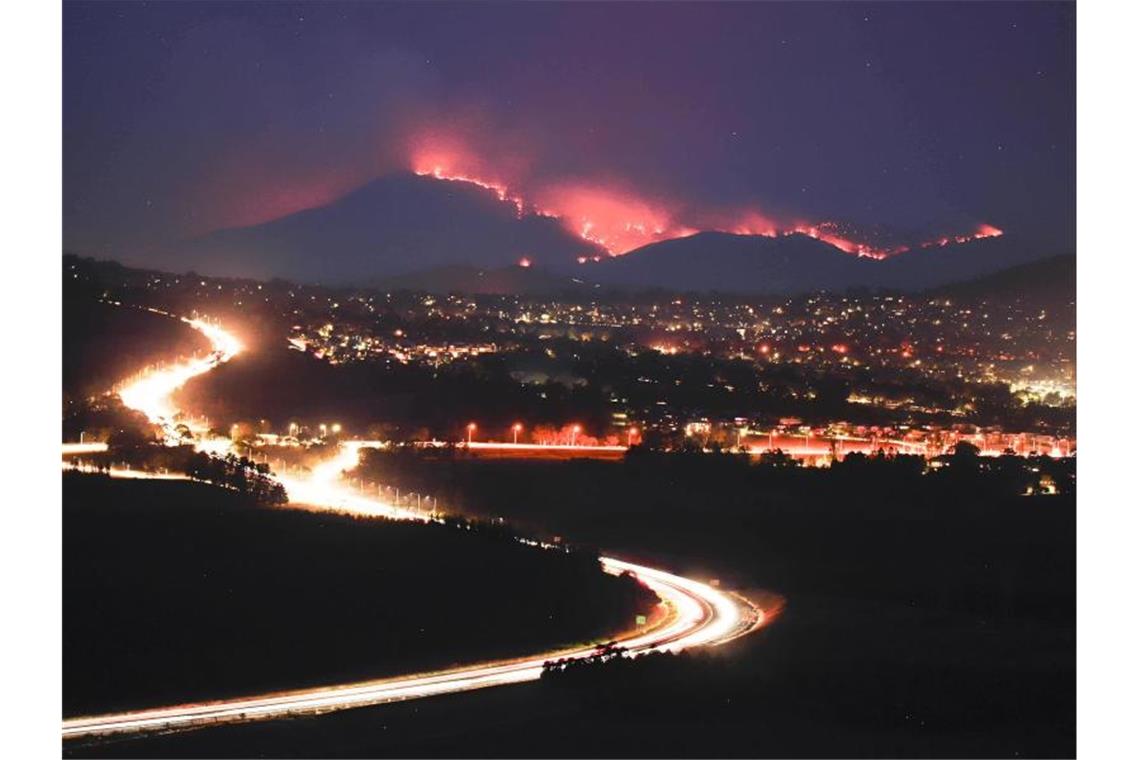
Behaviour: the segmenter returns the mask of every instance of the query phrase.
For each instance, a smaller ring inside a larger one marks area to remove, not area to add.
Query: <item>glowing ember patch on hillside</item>
[[[919,247],[923,248],[938,247],[943,247],[952,244],[960,244],[975,240],[998,237],[1004,234],[1003,230],[988,224],[981,224],[974,233],[962,235],[941,237],[935,240],[922,243]]]

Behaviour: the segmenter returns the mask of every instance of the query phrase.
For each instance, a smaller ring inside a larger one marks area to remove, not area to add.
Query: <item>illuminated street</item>
[[[64,720],[62,737],[70,739],[122,733],[157,731],[324,712],[537,680],[546,661],[559,658],[585,658],[598,651],[594,646],[549,652],[509,661],[478,664],[453,670],[218,701]],[[659,622],[645,630],[633,630],[613,641],[633,654],[721,644],[752,631],[765,622],[764,612],[742,597],[726,593],[704,583],[612,557],[600,557],[603,569],[614,575],[629,571],[661,598],[664,608]],[[168,444],[176,441],[173,423],[177,411],[170,395],[190,379],[229,360],[243,349],[240,341],[220,327],[197,320],[183,320],[209,338],[214,349],[209,358],[184,361],[150,372],[120,391],[125,404],[163,426]],[[337,454],[303,476],[282,476],[278,478],[290,493],[290,503],[302,508],[318,508],[393,519],[425,521],[431,517],[365,496],[341,480],[341,472],[356,465],[363,442],[342,443]],[[111,477],[178,478],[182,476],[112,468]]]
[[[192,378],[202,374],[228,361],[238,354],[243,348],[240,340],[220,327],[199,319],[190,319],[183,317],[182,321],[205,336],[211,342],[212,350],[208,356],[182,360],[172,365],[154,369],[128,381],[118,392],[124,404],[128,407],[144,413],[150,422],[163,426],[166,443],[177,443],[179,439],[175,429],[177,411],[170,396]],[[150,309],[156,314],[172,316],[156,310]]]
[[[63,725],[64,739],[121,733],[157,731],[325,712],[538,680],[545,662],[553,658],[582,658],[597,652],[595,648],[583,648],[503,662],[387,680],[348,684],[200,704],[186,705],[67,720]],[[603,567],[610,573],[631,572],[663,599],[670,609],[663,624],[648,633],[637,633],[615,641],[632,653],[655,651],[675,651],[694,646],[721,644],[751,631],[764,622],[764,613],[739,597],[731,596],[700,582],[611,558],[602,558]]]

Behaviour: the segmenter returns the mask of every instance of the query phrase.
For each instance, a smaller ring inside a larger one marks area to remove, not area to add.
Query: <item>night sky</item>
[[[330,202],[372,179],[396,171],[437,169],[505,186],[529,206],[570,219],[596,219],[619,251],[642,241],[620,238],[616,226],[629,220],[658,228],[644,234],[669,236],[696,228],[746,228],[837,220],[923,236],[971,231],[987,223],[1051,249],[1072,245],[1075,234],[1075,7],[1069,4],[1003,3],[776,4],[476,4],[64,3],[64,244],[68,251],[176,267],[163,246],[227,227],[254,224]]]

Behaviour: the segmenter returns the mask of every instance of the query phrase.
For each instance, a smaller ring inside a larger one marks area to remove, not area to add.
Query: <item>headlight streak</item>
[[[129,381],[117,391],[123,403],[127,407],[143,413],[151,423],[162,426],[165,444],[174,444],[180,442],[175,419],[178,411],[172,399],[172,394],[191,379],[227,362],[243,350],[242,342],[219,326],[200,319],[181,317],[181,321],[203,334],[211,342],[212,350],[208,356],[191,358],[145,372],[138,378]],[[173,317],[173,315],[154,309],[148,309],[153,313]]]
[[[62,737],[69,739],[139,732],[166,731],[303,714],[314,714],[538,680],[545,662],[554,659],[585,658],[597,652],[597,646],[439,672],[204,703],[64,720]],[[631,654],[642,654],[654,651],[679,651],[690,647],[721,644],[754,630],[765,622],[763,613],[742,599],[737,599],[700,582],[625,561],[607,557],[600,560],[607,573],[631,572],[662,598],[671,611],[660,628],[615,640]]]
[[[553,659],[584,658],[596,653],[597,646],[572,649],[436,672],[231,699],[63,720],[62,733],[64,740],[130,733],[177,730],[219,724],[326,712],[537,680],[545,663]],[[602,568],[611,575],[629,571],[659,596],[667,610],[661,622],[651,629],[634,631],[614,641],[632,654],[680,650],[692,647],[721,644],[756,629],[765,622],[764,613],[745,598],[729,595],[701,582],[612,557],[600,557]],[[434,517],[361,494],[340,478],[343,471],[356,467],[364,441],[342,443],[336,455],[315,467],[307,476],[279,476],[295,508],[316,508],[399,520],[432,521]],[[189,360],[149,373],[120,390],[124,404],[145,414],[167,432],[167,444],[176,439],[172,393],[188,380],[225,362],[242,350],[241,342],[218,326],[196,320],[183,320],[208,337],[215,348],[209,358]],[[179,478],[183,476],[114,469],[109,473],[115,477]],[[553,551],[564,548],[525,538],[519,541]]]

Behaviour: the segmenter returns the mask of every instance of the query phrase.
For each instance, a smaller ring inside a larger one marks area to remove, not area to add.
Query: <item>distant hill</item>
[[[1058,273],[1034,258],[1039,251],[1012,239],[992,238],[914,250],[886,260],[855,257],[806,235],[790,235],[776,238],[706,231],[692,236],[655,243],[626,254],[575,268],[572,276],[541,269],[513,266],[491,269],[462,265],[446,266],[373,281],[380,287],[435,292],[462,292],[476,294],[559,294],[586,290],[615,291],[718,292],[736,294],[791,294],[821,290],[842,291],[859,288],[910,291],[921,291],[957,283],[993,281],[991,287],[1007,292],[1021,285],[1018,278],[1033,277],[1047,282]],[[1026,261],[1005,273],[1001,271],[1008,261]],[[1059,285],[1058,295],[1074,292],[1073,285]]]
[[[914,291],[988,274],[1009,265],[1030,261],[1042,256],[1039,250],[1008,236],[913,250],[882,261],[848,255],[822,241],[796,234],[775,238],[705,231],[689,237],[651,244],[617,258],[608,259],[584,271],[585,278],[596,280],[604,285],[682,291],[718,291],[732,293],[794,293],[818,290],[845,290],[853,288],[875,288]]]
[[[464,183],[448,182],[409,173],[398,173],[379,178],[331,204],[253,226],[221,230],[173,247],[186,266],[217,276],[276,277],[337,285],[454,265],[471,265],[501,269],[527,257],[534,263],[569,271],[579,256],[600,254],[600,249],[565,230],[557,219],[531,214],[519,217],[513,204],[499,199],[493,191]]]
[[[825,242],[800,234],[772,237],[710,232],[650,244],[615,258],[568,230],[558,218],[519,212],[515,205],[490,190],[470,183],[448,181],[406,173],[396,173],[379,178],[329,205],[292,214],[260,225],[222,230],[172,247],[184,266],[216,276],[281,278],[332,285],[385,282],[386,286],[439,291],[538,293],[559,292],[576,280],[625,290],[712,291],[749,294],[778,294],[857,288],[921,290],[980,277],[1004,267],[1028,262],[1059,251],[1040,250],[1010,235],[912,250],[882,261],[852,256]],[[525,258],[534,265],[529,268],[513,266]],[[579,265],[580,258],[602,260]]]
[[[939,287],[931,292],[941,296],[965,298],[1010,298],[1056,304],[1065,304],[1076,301],[1076,255],[1059,255],[1013,267],[982,277]]]
[[[917,249],[881,262],[883,270],[874,284],[909,291],[924,290],[955,282],[979,278],[1012,267],[1033,262],[1066,252],[1062,247],[1045,248],[1012,235],[974,240],[961,243]]]
[[[841,289],[870,277],[869,269],[875,263],[845,254],[830,245],[803,235],[795,235],[778,238],[717,232],[704,232],[688,237],[654,243],[586,268],[584,275],[605,285],[632,288],[656,288],[679,291],[707,291],[769,293],[822,289]]]

